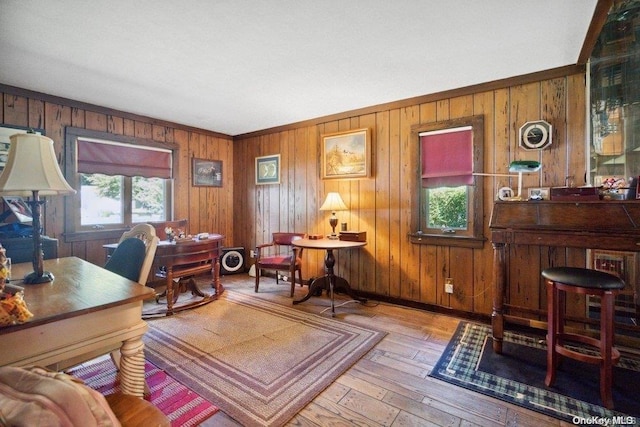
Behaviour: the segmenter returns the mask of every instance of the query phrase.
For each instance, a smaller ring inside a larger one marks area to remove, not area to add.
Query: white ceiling
[[[232,135],[236,135],[371,106],[576,63],[598,0],[181,0],[0,0],[0,83]]]

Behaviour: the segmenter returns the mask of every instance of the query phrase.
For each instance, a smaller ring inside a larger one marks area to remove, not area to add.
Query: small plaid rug
[[[640,422],[640,397],[636,391],[640,386],[640,361],[623,356],[614,371],[614,402],[617,410],[611,411],[599,405],[599,367],[565,359],[558,372],[556,382],[553,387],[547,388],[544,384],[546,369],[546,344],[541,337],[528,336],[505,330],[502,355],[497,354],[492,350],[491,328],[486,325],[465,322],[461,322],[443,354],[429,376],[572,423],[578,417],[592,419],[596,417],[633,420],[632,425]]]

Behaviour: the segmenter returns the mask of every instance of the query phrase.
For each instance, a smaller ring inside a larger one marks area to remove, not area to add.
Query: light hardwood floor
[[[384,339],[295,416],[287,425],[292,426],[524,426],[564,426],[569,424],[429,377],[429,373],[439,358],[461,319],[440,314],[373,301],[364,305],[349,303],[336,309],[336,319],[381,330],[388,332]],[[319,314],[330,306],[328,296],[314,297],[304,303],[292,306],[287,283],[276,285],[275,279],[261,277],[259,294],[254,293],[254,278],[243,274],[223,276],[222,282],[228,292],[242,292],[308,312]],[[201,425],[206,426],[238,426],[239,424],[223,413],[219,412]],[[296,286],[296,300],[305,295],[308,288]],[[336,304],[347,302],[346,297],[337,295]],[[327,310],[322,316],[331,316]]]

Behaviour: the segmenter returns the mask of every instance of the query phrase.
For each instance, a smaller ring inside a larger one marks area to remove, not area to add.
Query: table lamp
[[[480,176],[503,177],[509,177],[518,176],[518,188],[517,195],[507,200],[516,201],[522,200],[522,178],[524,173],[538,172],[541,168],[540,162],[531,160],[517,160],[510,163],[509,170],[510,174],[488,173],[473,173],[473,175]]]
[[[320,208],[321,211],[332,211],[332,215],[329,221],[330,225],[332,228],[332,232],[329,238],[332,239],[338,239],[335,229],[338,223],[338,219],[336,216],[336,211],[341,210],[347,210],[347,207],[338,192],[329,192],[326,197],[324,202]]]
[[[24,284],[34,284],[50,282],[55,278],[50,272],[44,271],[43,264],[43,255],[41,235],[41,205],[45,202],[40,200],[40,196],[72,194],[76,191],[66,182],[59,167],[51,139],[31,132],[16,134],[10,137],[11,142],[7,161],[4,169],[0,175],[0,193],[32,198],[27,203],[31,205],[33,221],[33,257],[32,262],[34,271],[24,277]]]

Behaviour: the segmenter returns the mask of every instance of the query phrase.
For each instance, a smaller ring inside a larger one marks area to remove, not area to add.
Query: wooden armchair
[[[279,283],[279,271],[288,271],[291,282],[291,298],[294,294],[295,284],[295,273],[298,272],[299,285],[303,285],[301,269],[302,261],[301,259],[303,248],[299,248],[292,245],[292,241],[306,237],[305,233],[291,233],[277,232],[272,235],[273,238],[271,243],[259,245],[255,248],[256,258],[256,272],[255,291],[257,294],[259,287],[259,283],[262,270],[276,270],[276,283]]]

